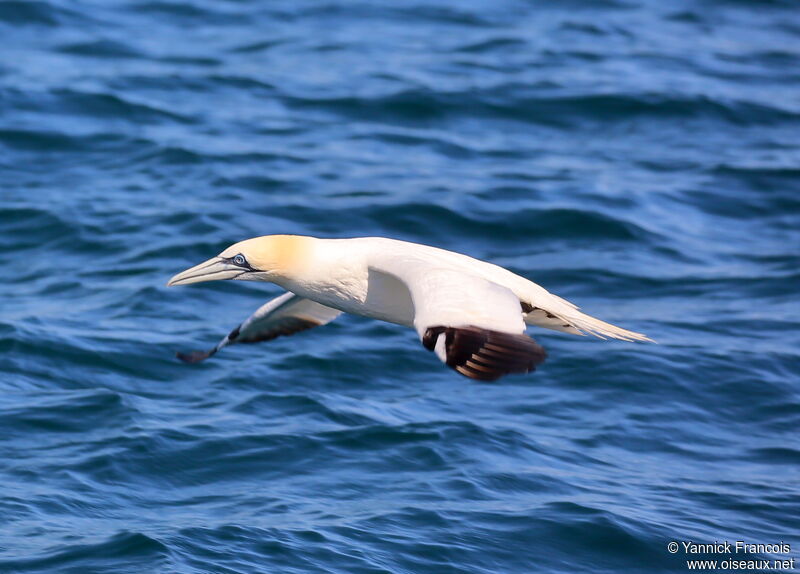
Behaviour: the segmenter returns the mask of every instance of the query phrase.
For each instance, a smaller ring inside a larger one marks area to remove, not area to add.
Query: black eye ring
[[[237,265],[242,266],[246,264],[246,260],[245,257],[241,254],[236,254],[232,259],[233,263]]]

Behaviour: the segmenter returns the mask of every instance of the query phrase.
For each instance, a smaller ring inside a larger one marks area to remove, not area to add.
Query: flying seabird
[[[379,237],[340,239],[322,239],[304,236],[276,235],[253,238],[234,244],[215,257],[173,276],[167,286],[226,279],[273,282],[288,291],[265,304],[210,350],[177,354],[185,362],[194,363],[205,359],[229,344],[265,341],[329,323],[343,312],[364,316],[414,328],[425,348],[435,353],[442,362],[459,373],[473,379],[491,381],[507,374],[532,372],[547,357],[544,349],[524,332],[527,324],[574,334],[633,341],[652,341],[644,335],[609,324],[579,311],[577,306],[536,284],[501,267],[465,255],[425,245]]]

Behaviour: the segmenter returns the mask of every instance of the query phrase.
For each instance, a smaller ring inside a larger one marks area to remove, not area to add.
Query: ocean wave
[[[565,128],[584,120],[611,122],[643,116],[664,121],[697,118],[717,119],[737,125],[772,125],[800,119],[800,112],[775,103],[769,104],[741,99],[737,101],[717,99],[702,95],[694,96],[679,93],[667,94],[592,93],[573,95],[544,95],[530,93],[529,87],[515,84],[507,84],[485,89],[466,92],[445,93],[428,90],[405,90],[390,95],[362,98],[353,96],[327,97],[294,94],[281,97],[287,105],[301,109],[324,110],[353,120],[390,122],[409,121],[419,122],[458,117],[492,117]]]
[[[72,10],[56,3],[40,0],[12,0],[1,3],[0,8],[0,21],[10,25],[33,26],[39,25],[43,26],[54,27],[76,21],[86,21],[79,11]]]
[[[684,566],[666,551],[667,541],[739,539],[768,543],[798,529],[795,432],[800,424],[798,274],[797,64],[800,33],[790,1],[717,0],[712,10],[623,0],[490,4],[282,3],[139,0],[122,3],[0,2],[0,23],[8,56],[0,65],[0,261],[0,482],[0,570],[14,572],[529,572],[671,572]],[[586,312],[654,337],[658,345],[603,341],[533,328],[529,332],[549,353],[537,372],[488,384],[469,383],[442,366],[411,329],[346,315],[319,329],[254,345],[234,345],[199,365],[185,365],[173,353],[210,347],[281,289],[263,284],[225,281],[167,290],[166,279],[249,236],[292,233],[329,237],[389,236],[459,251],[502,265],[579,304]]]
[[[0,560],[0,566],[7,568],[10,572],[39,571],[56,568],[62,570],[69,567],[70,571],[103,569],[108,560],[114,560],[120,571],[133,571],[137,568],[150,568],[154,566],[163,566],[167,564],[169,549],[161,542],[140,532],[119,532],[102,541],[88,544],[61,544],[39,556],[23,559]]]

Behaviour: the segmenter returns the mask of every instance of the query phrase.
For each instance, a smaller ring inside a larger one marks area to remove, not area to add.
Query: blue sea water
[[[486,1],[2,0],[0,6],[0,572],[7,573],[362,573],[685,572],[687,553],[668,551],[670,541],[788,543],[792,551],[755,557],[800,560],[800,12],[794,0],[648,0]],[[488,384],[471,382],[444,368],[407,329],[349,316],[313,331],[259,345],[232,347],[202,365],[180,364],[173,352],[208,347],[279,290],[267,284],[221,282],[167,290],[167,278],[244,238],[275,232],[333,237],[379,235],[432,244],[495,262],[538,282],[596,316],[651,335],[659,345],[607,342],[531,329],[550,357],[536,373]]]

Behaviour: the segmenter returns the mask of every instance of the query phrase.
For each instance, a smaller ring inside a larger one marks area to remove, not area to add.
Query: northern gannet
[[[490,381],[510,373],[532,372],[546,357],[545,350],[524,332],[527,324],[575,334],[634,341],[652,341],[644,335],[618,327],[582,313],[575,305],[551,293],[539,285],[498,266],[465,255],[425,245],[379,237],[328,239],[288,235],[256,237],[234,244],[215,257],[173,276],[167,286],[226,279],[274,282],[288,291],[265,304],[210,350],[177,354],[182,360],[192,363],[203,360],[229,344],[260,342],[329,323],[343,312],[364,316],[414,328],[425,348],[436,353],[440,360],[460,374],[473,379]]]

